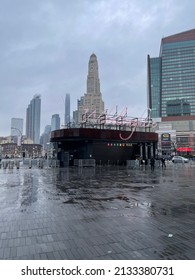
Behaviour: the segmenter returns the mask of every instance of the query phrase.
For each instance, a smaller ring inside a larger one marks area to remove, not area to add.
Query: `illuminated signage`
[[[161,134],[161,141],[171,141],[171,135],[168,133],[165,133]]]
[[[134,145],[131,143],[108,143],[107,146],[110,147],[131,147]]]

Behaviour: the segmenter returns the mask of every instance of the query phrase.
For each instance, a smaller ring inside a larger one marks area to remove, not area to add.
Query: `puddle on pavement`
[[[115,170],[85,169],[81,170],[77,169],[71,169],[61,170],[52,173],[45,172],[41,182],[38,178],[39,172],[29,171],[21,176],[18,177],[18,183],[14,183],[11,179],[9,183],[9,188],[12,188],[19,184],[19,198],[21,207],[24,206],[29,206],[38,200],[44,199],[52,201],[58,200],[63,205],[77,204],[90,209],[101,208],[114,209],[123,209],[138,208],[147,211],[148,215],[154,216],[163,215],[168,215],[177,216],[182,215],[187,212],[190,213],[195,213],[195,206],[191,205],[188,208],[181,204],[181,207],[176,208],[169,206],[169,210],[164,207],[150,202],[150,194],[157,192],[164,186],[168,186],[175,180],[165,177],[155,178],[156,175],[149,173],[140,174],[140,176],[135,175],[133,171],[128,175],[125,169],[121,170],[117,169]],[[175,188],[184,189],[192,186],[183,182],[173,187]]]

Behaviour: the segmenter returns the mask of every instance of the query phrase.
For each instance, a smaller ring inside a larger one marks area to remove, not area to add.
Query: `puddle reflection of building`
[[[4,209],[5,211],[6,207],[8,207],[15,208],[19,198],[20,181],[20,177],[19,174],[17,174],[15,175],[13,170],[9,170],[3,169],[0,178],[0,191],[1,195],[0,197],[1,209],[5,208]]]
[[[38,192],[39,182],[39,178],[37,173],[37,175],[32,173],[30,169],[29,171],[23,173],[20,177],[20,190],[19,197],[20,205],[21,207],[28,206],[37,201]]]
[[[66,168],[58,169],[56,170],[57,174],[56,172],[56,177],[57,181],[69,181],[70,179],[70,172],[69,167],[64,167]]]
[[[94,174],[95,176],[95,167],[78,167],[77,170],[78,174],[83,177],[87,178],[91,178]]]

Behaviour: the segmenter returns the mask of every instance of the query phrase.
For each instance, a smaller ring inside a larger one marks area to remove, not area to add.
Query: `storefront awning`
[[[177,148],[177,151],[182,152],[190,152],[193,150],[191,148],[187,147],[181,147]]]

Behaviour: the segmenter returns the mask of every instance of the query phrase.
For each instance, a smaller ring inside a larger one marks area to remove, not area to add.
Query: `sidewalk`
[[[0,259],[106,259],[195,259],[195,164],[177,164],[168,163],[166,169],[157,168],[151,173],[150,166],[134,169],[129,169],[125,167],[98,166],[89,168],[43,169],[34,168],[30,169],[24,167],[19,169],[0,169]]]

